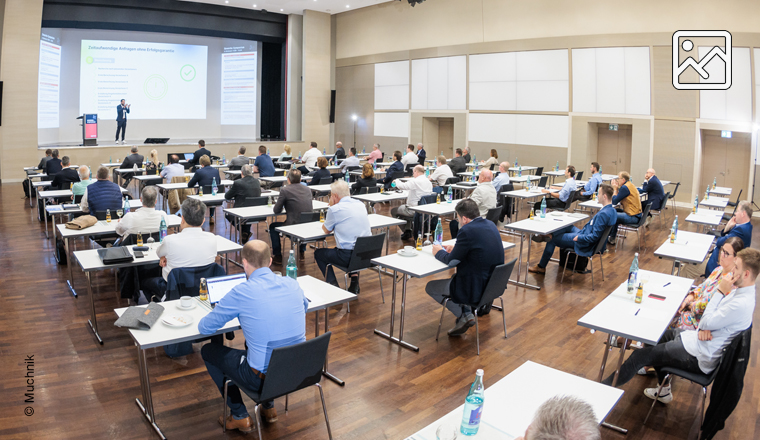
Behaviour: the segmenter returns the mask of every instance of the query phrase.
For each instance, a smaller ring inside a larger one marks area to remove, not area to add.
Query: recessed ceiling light
[[[281,12],[285,10],[284,9],[280,9]]]
[[[252,6],[255,8],[258,6],[255,4]]]
[[[350,5],[346,5],[346,8],[350,8]]]
[[[228,4],[229,2],[229,0],[225,0],[225,3]]]

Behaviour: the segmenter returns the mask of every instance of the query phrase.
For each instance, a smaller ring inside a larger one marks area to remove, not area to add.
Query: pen
[[[636,313],[635,312],[634,316],[637,316],[640,310],[639,308]]]
[[[667,283],[662,287],[666,287],[672,283],[669,282]]]

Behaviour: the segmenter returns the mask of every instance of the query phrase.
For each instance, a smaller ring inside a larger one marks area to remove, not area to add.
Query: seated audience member
[[[285,150],[281,154],[279,158],[279,161],[283,161],[290,160],[292,159],[291,148],[289,144],[285,144],[283,148]]]
[[[574,178],[575,174],[575,167],[569,164],[565,170],[566,180],[560,191],[554,193],[549,190],[541,188],[541,192],[546,195],[546,209],[563,209],[565,206],[569,198],[573,197],[577,189],[577,185]],[[540,200],[534,204],[534,212],[540,212],[542,200]]]
[[[753,212],[750,201],[740,201],[733,216],[727,223],[717,240],[710,256],[707,261],[697,265],[686,265],[682,267],[682,272],[684,277],[695,279],[708,276],[718,267],[719,251],[729,237],[737,237],[741,239],[745,247],[751,246],[753,228],[751,222]]]
[[[393,217],[406,220],[408,224],[399,226],[404,232],[400,240],[407,240],[412,238],[412,223],[415,212],[408,208],[417,206],[421,197],[432,193],[432,183],[425,177],[424,168],[420,165],[416,165],[413,170],[413,178],[405,182],[396,179],[396,188],[403,190],[408,190],[408,196],[405,204],[392,208],[390,213]]]
[[[654,168],[647,169],[645,176],[645,180],[642,184],[641,194],[648,194],[647,198],[651,203],[650,210],[658,211],[662,208],[662,204],[666,201],[664,189],[662,184],[656,175]],[[651,212],[644,224],[648,227],[651,222],[652,217]]]
[[[259,173],[259,177],[270,177],[274,176],[275,168],[272,160],[267,153],[267,149],[265,146],[261,145],[258,149],[259,154],[256,158],[254,162],[254,173]]]
[[[496,149],[491,149],[490,152],[490,156],[488,160],[484,161],[483,160],[480,164],[483,168],[490,169],[491,165],[496,165],[499,163],[498,160],[498,153]]]
[[[651,399],[656,399],[663,403],[669,403],[673,398],[670,383],[663,383],[665,374],[660,368],[665,367],[673,367],[693,373],[709,374],[718,366],[724,348],[728,346],[736,336],[751,326],[755,305],[755,282],[760,269],[760,251],[746,247],[736,255],[734,271],[723,275],[713,296],[709,302],[696,329],[692,330],[671,329],[666,331],[655,346],[648,346],[634,351],[620,368],[617,385],[622,386],[632,379],[642,367],[650,365],[655,368],[658,378],[658,383],[664,385],[658,396],[657,387],[645,389],[644,394]],[[614,373],[602,382],[611,386]]]
[[[52,149],[46,149],[44,158],[42,157],[37,167],[37,169],[41,170],[43,173],[46,169],[46,164],[52,157]]]
[[[719,249],[719,259],[720,265],[714,269],[707,279],[697,286],[692,288],[682,303],[678,313],[674,319],[670,329],[692,330],[696,329],[709,301],[717,290],[718,284],[724,274],[730,274],[735,268],[736,255],[744,248],[744,244],[742,240],[735,236],[727,238]]]
[[[486,215],[489,209],[495,208],[497,204],[497,192],[491,184],[492,176],[492,171],[485,169],[481,171],[479,178],[479,184],[473,191],[469,198],[477,204],[481,218],[485,218]],[[452,238],[457,238],[457,234],[459,229],[459,222],[455,219],[450,222],[450,232]]]
[[[188,188],[194,188],[196,184],[204,189],[204,194],[211,194],[210,190],[214,182],[219,186],[221,182],[220,174],[218,169],[212,167],[209,156],[202,156],[200,159],[200,164],[202,168],[198,169],[190,180],[187,185]],[[214,217],[215,209],[209,209],[209,220],[210,224],[214,224]]]
[[[322,228],[327,235],[333,231],[337,247],[332,249],[322,248],[317,249],[314,254],[317,265],[328,283],[339,286],[332,267],[327,268],[327,264],[336,264],[342,267],[347,267],[358,237],[369,236],[371,232],[366,208],[362,202],[350,197],[348,185],[344,180],[337,180],[331,184],[331,193],[329,201],[329,206]],[[355,294],[359,293],[359,280],[358,273],[350,276],[351,282],[348,290]]]
[[[179,157],[176,155],[171,155],[168,160],[168,165],[159,173],[164,179],[165,183],[171,183],[174,176],[179,176],[184,177],[185,171],[184,166],[179,163]]]
[[[424,150],[424,146],[422,143],[418,143],[417,146],[417,150],[416,154],[418,158],[418,163],[423,166],[425,166],[426,155],[426,151]]]
[[[69,167],[70,163],[70,160],[68,156],[63,156],[61,161],[62,165],[62,169],[56,174],[51,183],[51,188],[64,189],[69,189],[73,183],[81,181],[79,175],[77,171]]]
[[[340,165],[340,169],[341,173],[345,173],[349,167],[360,167],[360,161],[356,155],[357,153],[356,148],[352,147],[349,149],[349,153],[348,157],[343,160]]]
[[[592,162],[590,168],[591,176],[582,189],[581,194],[579,200],[585,200],[583,201],[591,200],[593,194],[597,191],[599,187],[602,183],[602,179],[601,174],[599,170],[599,164],[596,162]]]
[[[464,149],[463,159],[465,162],[466,163],[471,163],[472,159],[470,152],[469,146],[466,146]]]
[[[160,163],[158,157],[158,153],[156,149],[152,149],[149,154],[149,158],[145,166],[146,171],[146,175],[153,175],[157,174]]]
[[[45,167],[45,173],[51,178],[62,170],[62,162],[59,158],[59,153],[57,149],[54,149],[51,154],[51,158],[46,162]]]
[[[448,163],[454,176],[458,176],[458,173],[466,172],[467,168],[467,163],[462,156],[462,149],[458,147],[455,151],[455,157]]]
[[[599,425],[592,406],[579,398],[572,396],[555,396],[543,403],[538,409],[525,433],[524,437],[519,437],[515,440],[601,440]]]
[[[203,155],[207,155],[210,159],[212,155],[209,150],[205,148],[205,140],[198,140],[198,149],[194,153],[194,155],[191,161],[191,166],[200,165],[200,160]]]
[[[335,162],[337,165],[337,160],[340,159],[345,159],[346,157],[346,153],[344,148],[343,147],[342,142],[336,142],[335,154],[334,156]]]
[[[367,162],[371,164],[372,164],[382,159],[382,153],[380,150],[380,144],[375,143],[377,144],[374,144],[372,150],[367,158]]]
[[[287,175],[287,184],[280,189],[279,196],[273,208],[274,214],[281,214],[284,208],[286,212],[286,218],[285,222],[275,222],[269,225],[269,230],[272,246],[273,262],[279,265],[283,265],[281,250],[280,233],[276,231],[276,227],[296,224],[298,223],[302,212],[313,212],[312,195],[311,190],[307,187],[300,184],[301,180],[301,171],[291,169]],[[299,258],[303,261],[306,244],[301,244],[299,252]]]
[[[613,206],[619,204],[621,205],[622,209],[617,211],[617,222],[608,239],[608,244],[615,244],[616,240],[618,225],[622,224],[627,225],[637,224],[640,221],[642,213],[642,206],[639,193],[637,189],[630,180],[630,175],[626,172],[619,172],[617,179],[612,179],[611,183],[615,191],[612,201]]]
[[[563,249],[571,249],[580,256],[589,257],[601,239],[604,231],[607,227],[615,225],[617,218],[615,210],[611,204],[613,190],[611,186],[604,184],[599,189],[599,203],[603,205],[602,209],[581,229],[570,225],[552,234],[546,235],[534,235],[533,241],[547,243],[539,263],[527,269],[532,273],[543,274],[557,246]]]
[[[312,175],[312,180],[306,184],[310,186],[315,185],[320,185],[322,179],[329,178],[331,179],[330,183],[332,183],[332,175],[328,169],[327,171],[328,162],[326,158],[321,156],[316,160],[316,165],[319,169]]]
[[[156,270],[145,271],[140,285],[149,300],[153,298],[162,299],[166,294],[168,276],[173,268],[189,268],[206,266],[216,261],[217,251],[217,240],[214,234],[203,231],[202,226],[205,221],[207,207],[203,202],[188,197],[181,205],[182,216],[179,233],[167,235],[156,250],[156,254],[160,259],[159,263],[160,273]]]
[[[451,169],[447,163],[446,158],[442,155],[436,159],[437,167],[434,172],[430,176],[430,180],[437,185],[433,190],[438,193],[443,193],[443,186],[448,178],[454,177]]]
[[[116,233],[123,237],[131,234],[159,232],[160,228],[161,219],[166,217],[166,212],[155,209],[158,192],[155,186],[145,186],[142,191],[140,199],[142,203],[142,207],[133,212],[125,212],[123,217],[117,224],[115,228]]]
[[[143,155],[138,154],[138,146],[132,146],[130,150],[131,154],[127,156],[119,167],[119,169],[133,169],[135,165],[138,168],[142,168],[144,157]],[[123,187],[126,189],[134,175],[134,173],[122,173],[121,175],[124,180]]]
[[[409,143],[405,154],[401,160],[402,165],[403,165],[405,170],[408,165],[414,165],[418,164],[418,158],[414,151],[415,146]]]
[[[305,313],[308,308],[308,301],[297,281],[290,278],[276,275],[270,270],[271,259],[269,246],[261,240],[254,240],[245,244],[242,251],[243,266],[247,281],[237,285],[218,302],[215,308],[198,323],[198,329],[201,334],[208,335],[214,334],[228,322],[236,317],[239,321],[246,341],[246,350],[236,349],[219,344],[205,344],[200,351],[209,374],[223,397],[225,377],[251,390],[261,390],[265,381],[271,354],[274,349],[305,341]],[[227,391],[228,405],[231,413],[226,420],[227,429],[237,429],[243,432],[251,432],[255,424],[247,411],[238,386],[230,384]],[[270,423],[278,421],[273,401],[263,402],[263,419]],[[225,415],[221,415],[218,422],[223,425]]]
[[[81,211],[94,215],[98,212],[104,212],[109,209],[114,213],[118,209],[122,207],[122,194],[118,185],[108,180],[109,178],[109,169],[102,166],[96,171],[96,181],[87,186],[80,202]]]
[[[389,190],[394,179],[393,175],[399,172],[404,172],[404,166],[401,162],[402,156],[400,151],[396,150],[393,155],[394,161],[386,170],[386,176],[383,181],[385,190]]]
[[[353,184],[351,188],[352,194],[359,194],[362,188],[377,188],[377,180],[371,164],[365,163],[362,168],[362,174]]]
[[[239,149],[238,155],[230,160],[229,165],[230,168],[234,167],[238,169],[242,168],[243,165],[249,164],[249,160],[247,156],[245,156],[246,148],[245,146],[241,146]]]
[[[456,216],[461,225],[456,244],[443,247],[437,243],[433,245],[432,252],[437,260],[447,264],[454,260],[459,261],[455,275],[449,279],[429,281],[425,289],[428,294],[439,303],[443,304],[445,297],[451,297],[446,306],[457,318],[456,325],[447,332],[451,336],[460,336],[476,323],[470,304],[477,304],[480,300],[489,279],[495,267],[504,263],[504,251],[501,237],[494,223],[481,218],[477,204],[468,198],[456,205]]]
[[[508,161],[504,161],[499,166],[499,173],[493,180],[492,184],[497,192],[500,191],[502,186],[510,183],[509,174],[509,169],[510,165]]]
[[[321,152],[318,150],[318,146],[316,142],[310,142],[310,147],[303,155],[301,159],[303,166],[299,167],[298,169],[302,175],[308,175],[313,167],[315,167],[318,158],[323,156]]]
[[[79,180],[73,184],[71,189],[74,197],[77,196],[83,196],[87,188],[93,181],[90,177],[90,170],[88,166],[83,165],[78,168]]]
[[[230,188],[225,194],[225,200],[234,200],[234,207],[237,208],[252,206],[250,200],[261,196],[261,189],[260,182],[253,177],[253,170],[251,165],[246,164],[241,167],[241,178],[236,180]],[[250,224],[241,224],[241,237],[243,243],[247,242],[250,237]],[[233,225],[235,221],[233,215],[227,214],[227,219]]]

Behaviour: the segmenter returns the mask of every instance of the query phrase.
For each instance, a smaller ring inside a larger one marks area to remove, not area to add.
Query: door
[[[433,118],[423,117],[423,134],[422,143],[424,144],[428,159],[432,159],[435,155],[435,152],[439,149],[438,145],[439,141],[438,137],[439,127],[438,118]]]
[[[454,146],[453,142],[454,126],[454,118],[438,118],[438,155],[442,154],[448,157],[454,157]]]
[[[747,195],[747,186],[748,182],[751,156],[751,138],[749,133],[732,133],[732,138],[722,138],[718,130],[702,130],[702,168],[699,191],[700,198],[707,187],[712,185],[714,178],[717,182],[717,186],[733,188],[731,199],[735,199],[743,189],[743,195]]]
[[[602,168],[603,174],[616,174],[622,171],[630,171],[632,140],[632,126],[628,125],[619,125],[618,131],[613,131],[609,130],[609,124],[599,124],[598,131],[597,160]]]

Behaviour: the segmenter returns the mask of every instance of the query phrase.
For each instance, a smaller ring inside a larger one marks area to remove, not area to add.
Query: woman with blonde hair
[[[364,187],[371,188],[377,188],[377,181],[372,165],[368,163],[364,163],[362,170],[362,174],[351,187],[352,191],[352,194],[359,194]]]
[[[487,169],[491,169],[492,165],[495,169],[498,165],[498,154],[496,150],[497,149],[491,149],[490,152],[491,157],[487,160],[481,163],[481,166]]]
[[[146,165],[146,175],[153,175],[157,174],[158,167],[159,163],[158,157],[158,153],[156,149],[150,150],[149,159]]]
[[[284,152],[280,155],[279,160],[279,161],[283,161],[288,160],[292,158],[291,153],[291,148],[288,144],[284,144]]]

